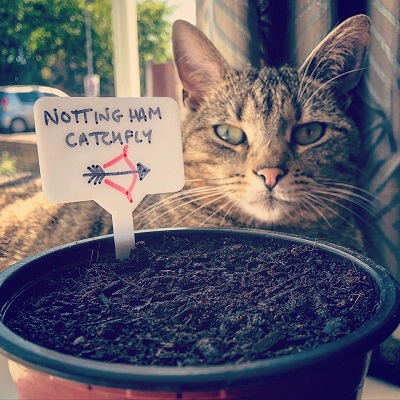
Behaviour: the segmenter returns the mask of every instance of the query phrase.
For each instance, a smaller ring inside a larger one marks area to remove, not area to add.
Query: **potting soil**
[[[7,313],[7,326],[26,339],[54,350],[79,357],[111,362],[141,365],[174,366],[236,364],[306,351],[339,338],[358,328],[375,313],[379,300],[375,287],[370,278],[352,263],[332,256],[312,246],[294,244],[287,247],[271,239],[252,239],[224,237],[194,241],[166,236],[160,244],[137,242],[129,259],[119,262],[110,257],[71,267],[63,267],[41,279],[13,302]]]

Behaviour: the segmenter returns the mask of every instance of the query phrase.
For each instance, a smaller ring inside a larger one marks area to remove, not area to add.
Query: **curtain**
[[[287,63],[296,66],[300,66],[310,52],[326,35],[335,26],[350,16],[362,13],[370,16],[372,22],[369,64],[349,112],[358,125],[362,140],[362,151],[360,181],[361,187],[370,193],[374,213],[364,212],[360,221],[364,231],[370,256],[391,271],[400,282],[400,76],[400,0],[357,0],[353,1],[311,0],[196,0],[197,25],[210,39],[234,68],[239,69],[246,65],[257,67],[265,63],[269,65],[280,65]]]

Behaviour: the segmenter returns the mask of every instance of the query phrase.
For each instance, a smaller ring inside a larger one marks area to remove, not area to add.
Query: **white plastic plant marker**
[[[60,203],[94,200],[112,215],[116,257],[122,259],[128,257],[131,249],[134,245],[134,231],[132,213],[146,194],[164,193],[178,191],[184,186],[184,171],[178,104],[172,98],[77,98],[71,97],[61,98],[49,97],[40,99],[35,103],[34,112],[42,186],[45,197],[51,202]]]

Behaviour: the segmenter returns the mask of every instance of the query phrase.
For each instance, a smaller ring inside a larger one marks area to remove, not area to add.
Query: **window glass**
[[[27,92],[25,93],[17,93],[17,95],[21,102],[26,103],[33,103],[38,99],[38,95],[37,92]]]

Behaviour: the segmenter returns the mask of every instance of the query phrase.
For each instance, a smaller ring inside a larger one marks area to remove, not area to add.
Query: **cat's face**
[[[327,220],[335,217],[350,193],[349,185],[354,182],[358,144],[358,133],[345,113],[347,94],[358,82],[359,74],[355,73],[350,81],[344,68],[337,70],[342,51],[328,59],[324,52],[333,47],[341,51],[336,40],[334,44],[327,37],[325,45],[328,49],[318,48],[299,70],[287,67],[278,68],[264,68],[258,71],[251,69],[239,72],[231,70],[217,51],[195,28],[185,24],[174,28],[175,59],[185,91],[185,102],[189,111],[183,125],[184,147],[187,179],[191,187],[198,187],[199,198],[206,207],[215,209],[215,213],[228,214],[248,225],[257,226],[285,225],[304,220]],[[358,69],[364,61],[365,50],[361,55],[361,47],[366,47],[367,39],[363,38],[363,45],[343,34],[347,38],[346,46],[353,45],[351,64],[346,59],[346,69]],[[368,28],[364,18],[358,25]],[[333,38],[340,36],[337,31]]]

